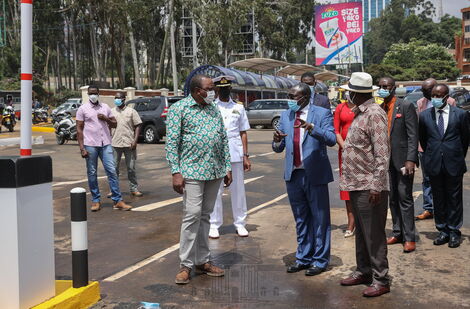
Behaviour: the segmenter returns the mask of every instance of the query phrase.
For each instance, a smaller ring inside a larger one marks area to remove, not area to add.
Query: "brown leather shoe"
[[[395,237],[389,237],[387,240],[387,245],[391,245],[399,243],[403,243],[402,242],[399,238]]]
[[[421,220],[432,219],[434,214],[429,211],[425,210],[424,212],[419,215],[415,217],[415,220]]]
[[[381,285],[377,283],[373,283],[375,284],[372,284],[367,288],[363,291],[363,296],[368,297],[375,297],[380,296],[386,293],[389,293],[390,291],[390,286],[388,285]]]
[[[206,264],[196,266],[197,269],[201,271],[210,276],[217,277],[219,277],[224,276],[225,272],[223,269],[214,265],[210,262],[204,263]]]
[[[132,209],[132,206],[128,205],[121,200],[121,201],[118,202],[114,204],[113,209],[123,210],[128,211]]]
[[[176,284],[188,284],[191,278],[190,276],[191,270],[190,268],[182,266],[176,276],[175,281]]]
[[[101,209],[101,205],[100,202],[92,202],[91,207],[92,208],[90,208],[92,212],[95,212],[100,210]]]
[[[143,193],[139,191],[133,191],[132,190],[131,195],[137,197],[142,197],[143,195]]]
[[[351,276],[340,281],[340,284],[344,286],[350,286],[364,284],[369,284],[372,282],[372,278],[370,276],[360,275],[353,273]]]
[[[416,247],[416,242],[405,242],[404,244],[404,248],[403,250],[405,253],[409,253],[415,251]]]

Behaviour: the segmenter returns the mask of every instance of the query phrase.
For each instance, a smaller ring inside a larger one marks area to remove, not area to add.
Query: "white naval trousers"
[[[231,192],[231,200],[234,223],[236,228],[245,226],[246,222],[245,222],[247,211],[247,207],[244,180],[244,171],[243,162],[231,162],[232,172],[232,183],[229,188]],[[211,213],[210,220],[210,228],[214,228],[218,229],[223,223],[223,212],[222,195],[224,191],[224,183],[222,182],[220,187],[218,193],[213,212]]]

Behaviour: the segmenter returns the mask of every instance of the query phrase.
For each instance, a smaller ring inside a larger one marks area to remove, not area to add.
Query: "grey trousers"
[[[398,171],[392,167],[389,172],[390,178],[390,194],[389,203],[392,216],[393,226],[393,236],[405,241],[412,242],[416,241],[416,235],[414,210],[413,189],[413,175],[402,175],[401,171]]]
[[[356,261],[357,265],[356,272],[361,275],[370,276],[372,275],[373,283],[377,283],[383,285],[389,285],[388,269],[387,248],[385,229],[387,213],[387,202],[388,192],[383,190],[380,203],[372,206],[369,202],[369,190],[364,191],[350,191],[350,198],[356,225],[355,239],[356,253]]]
[[[129,147],[113,147],[116,170],[118,177],[120,173],[119,168],[120,170],[120,164],[123,153],[124,154],[128,177],[129,185],[130,192],[134,192],[138,191],[138,185],[136,175],[136,164],[137,154],[136,149],[133,150]]]
[[[205,181],[185,179],[185,190],[183,196],[183,215],[180,238],[180,249],[179,253],[181,266],[191,268],[195,265],[201,265],[210,261],[210,253],[208,241],[208,237],[210,226],[210,215],[213,210],[218,191],[222,181],[222,178],[218,179]]]

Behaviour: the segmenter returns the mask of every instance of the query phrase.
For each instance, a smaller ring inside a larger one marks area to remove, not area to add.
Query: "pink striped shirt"
[[[80,121],[84,121],[84,127],[83,131],[84,139],[84,146],[100,147],[110,145],[112,140],[109,127],[106,121],[98,119],[98,114],[102,114],[110,118],[113,117],[111,110],[108,105],[101,103],[95,105],[90,102],[87,102],[78,109],[76,116],[76,120]]]

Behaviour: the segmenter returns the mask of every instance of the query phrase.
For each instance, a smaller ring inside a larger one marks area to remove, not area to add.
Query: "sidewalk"
[[[249,238],[238,238],[231,227],[223,228],[221,239],[210,241],[215,263],[226,267],[226,277],[214,279],[204,275],[195,275],[190,284],[183,286],[174,285],[174,277],[178,268],[178,256],[176,251],[114,282],[101,282],[103,300],[92,308],[137,308],[140,301],[159,302],[163,308],[368,308],[457,308],[470,307],[470,236],[468,228],[463,230],[463,242],[459,249],[451,249],[446,246],[435,247],[431,241],[437,236],[432,219],[416,223],[421,238],[414,253],[404,254],[400,245],[389,246],[390,274],[393,280],[391,293],[372,299],[363,298],[361,293],[365,286],[341,287],[338,281],[354,269],[355,261],[354,238],[344,239],[343,232],[346,214],[344,209],[332,209],[332,256],[329,270],[316,277],[307,277],[302,273],[286,274],[286,265],[293,262],[296,245],[295,236],[295,226],[290,207],[284,198],[281,204],[263,209],[249,216],[248,227],[251,233]],[[387,221],[387,233],[390,233],[391,220]]]

